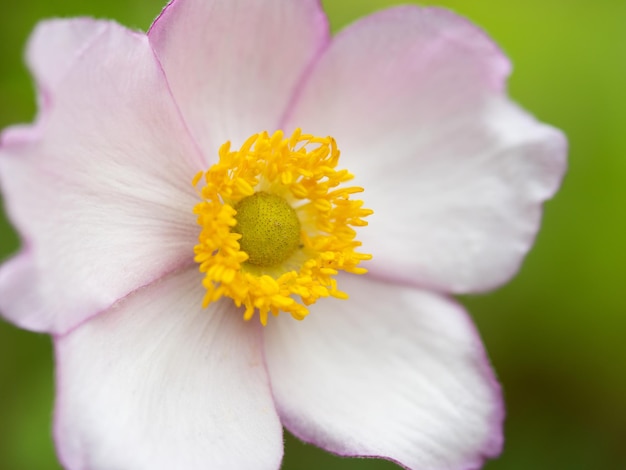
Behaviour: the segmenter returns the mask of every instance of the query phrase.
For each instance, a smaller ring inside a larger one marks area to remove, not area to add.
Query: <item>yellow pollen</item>
[[[302,320],[309,312],[307,307],[324,297],[347,299],[347,294],[339,290],[335,276],[341,271],[363,275],[367,270],[359,266],[362,261],[371,259],[371,255],[355,251],[361,244],[356,238],[355,228],[368,225],[364,218],[373,212],[362,207],[362,201],[350,199],[352,195],[364,191],[360,187],[344,185],[354,177],[347,170],[336,170],[340,153],[333,138],[302,134],[299,129],[286,139],[280,130],[271,135],[266,132],[253,135],[237,150],[232,150],[228,141],[219,149],[219,161],[207,171],[198,173],[192,182],[195,187],[204,179],[204,185],[199,191],[201,201],[194,208],[201,231],[194,249],[196,261],[205,277],[203,282],[206,292],[203,302],[205,307],[223,297],[228,297],[243,310],[243,318],[248,321],[258,312],[261,323],[266,326],[269,314],[289,313],[295,319]]]
[[[282,197],[264,192],[258,192],[239,201],[235,207],[236,212],[235,219],[237,223],[231,231],[243,235],[239,241],[241,250],[249,256],[247,263],[257,266],[266,267],[274,266],[283,262],[297,249],[300,243],[300,224],[296,212]]]

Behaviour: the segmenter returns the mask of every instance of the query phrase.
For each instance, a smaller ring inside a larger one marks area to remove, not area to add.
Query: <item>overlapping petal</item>
[[[259,0],[255,1],[235,0],[174,0],[166,7],[149,32],[150,40],[166,72],[173,93],[180,106],[195,137],[202,146],[208,162],[212,161],[220,145],[229,139],[237,147],[250,135],[263,130],[272,131],[276,129],[306,69],[324,47],[329,39],[327,20],[317,0]]]
[[[31,35],[27,51],[27,62],[38,83],[39,92],[52,93],[59,82],[65,75],[77,59],[91,47],[93,41],[97,40],[100,35],[105,34],[110,24],[104,21],[99,21],[88,18],[68,20],[52,20],[39,23]]]
[[[0,311],[19,326],[36,330],[62,332],[107,307],[127,293],[192,260],[196,231],[192,208],[196,198],[190,183],[199,166],[200,157],[180,118],[162,73],[145,36],[131,32],[113,23],[88,20],[61,20],[42,24],[38,29],[29,52],[30,63],[44,97],[43,108],[34,126],[8,129],[2,136],[0,152],[0,178],[9,215],[24,238],[24,253],[0,270]],[[51,60],[47,43],[58,44],[63,43]]]
[[[424,470],[477,468],[486,457],[498,455],[501,447],[503,413],[499,387],[494,378],[479,338],[470,320],[460,306],[435,294],[363,278],[346,275],[341,280],[342,286],[351,296],[349,302],[331,301],[316,304],[307,318],[301,324],[282,315],[266,328],[265,347],[272,388],[281,419],[288,429],[304,440],[341,455],[377,456],[391,459],[409,468]]]
[[[261,325],[243,321],[230,302],[218,302],[207,310],[201,307],[203,292],[200,274],[193,269],[171,276],[133,294],[115,306],[64,337],[56,338],[57,376],[58,385],[55,431],[56,442],[63,464],[69,470],[158,469],[277,469],[282,457],[282,431],[274,406],[262,357]]]
[[[286,129],[298,126],[318,135],[333,134],[342,150],[342,165],[356,173],[357,183],[366,189],[366,202],[375,212],[360,236],[366,248],[376,254],[369,265],[371,273],[442,291],[461,293],[491,288],[511,278],[532,243],[539,226],[542,203],[556,191],[564,172],[565,140],[558,131],[541,124],[511,103],[505,95],[505,83],[510,67],[508,61],[484,33],[460,17],[438,8],[398,7],[365,18],[340,33],[317,64],[287,120]]]

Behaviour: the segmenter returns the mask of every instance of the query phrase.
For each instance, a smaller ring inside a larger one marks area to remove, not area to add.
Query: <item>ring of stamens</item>
[[[258,310],[261,323],[266,325],[269,312],[277,316],[281,310],[301,321],[308,313],[307,307],[323,297],[347,298],[346,294],[338,289],[335,277],[340,271],[363,275],[367,270],[359,266],[361,261],[371,259],[371,255],[355,252],[361,244],[357,239],[354,228],[368,225],[364,218],[373,212],[362,207],[362,201],[350,199],[351,195],[364,191],[359,187],[342,185],[354,177],[347,170],[336,170],[340,154],[334,139],[303,134],[298,129],[287,139],[280,130],[271,135],[264,131],[247,139],[240,149],[233,151],[228,141],[219,149],[219,161],[207,171],[198,173],[192,182],[196,187],[203,178],[205,184],[200,190],[201,201],[194,208],[201,231],[195,250],[195,259],[205,276],[203,282],[206,292],[203,302],[204,307],[222,297],[230,297],[237,306],[245,306],[244,319],[250,320]],[[283,233],[284,239],[268,240],[267,233]]]

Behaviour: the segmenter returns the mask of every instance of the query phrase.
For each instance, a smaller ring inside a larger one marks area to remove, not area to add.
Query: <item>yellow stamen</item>
[[[340,271],[363,275],[367,270],[358,266],[361,261],[371,259],[371,255],[355,252],[361,243],[355,240],[356,233],[353,228],[367,225],[363,218],[371,214],[371,210],[362,208],[362,201],[349,199],[351,195],[363,191],[361,187],[342,187],[354,177],[345,170],[335,170],[340,153],[333,138],[305,135],[298,129],[287,139],[281,130],[271,135],[265,132],[251,136],[238,151],[231,151],[229,141],[219,149],[219,161],[206,172],[199,173],[192,181],[195,186],[204,178],[205,185],[200,191],[202,201],[193,208],[202,229],[195,250],[195,259],[205,276],[203,283],[207,291],[203,303],[204,307],[224,296],[231,298],[237,306],[244,306],[244,319],[250,320],[258,310],[261,323],[266,325],[269,312],[276,316],[281,311],[290,313],[295,319],[302,320],[308,313],[307,307],[322,297],[348,298],[346,294],[338,290],[334,276]]]

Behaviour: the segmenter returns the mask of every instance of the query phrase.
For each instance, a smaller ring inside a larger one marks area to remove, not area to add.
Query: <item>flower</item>
[[[57,389],[54,434],[60,460],[67,469],[278,468],[282,457],[282,425],[304,440],[340,455],[383,457],[412,469],[475,468],[501,451],[503,410],[500,391],[479,338],[466,313],[449,295],[493,289],[515,274],[539,227],[542,203],[557,191],[565,166],[565,138],[556,130],[537,122],[508,99],[505,88],[510,63],[484,33],[452,13],[436,8],[396,7],[360,20],[330,40],[326,19],[316,0],[173,0],[144,35],[110,22],[87,19],[55,20],[39,24],[30,41],[27,58],[37,84],[40,110],[34,124],[4,130],[0,148],[0,179],[8,213],[23,238],[23,250],[0,268],[0,310],[10,322],[54,335]],[[257,217],[277,222],[280,241],[275,244],[258,231]],[[268,163],[256,170],[252,153]],[[362,187],[364,205],[351,197]],[[345,186],[348,171],[354,174],[354,185]],[[267,167],[283,167],[278,178]],[[304,161],[318,161],[314,169],[304,167]],[[303,208],[316,200],[316,210]]]

